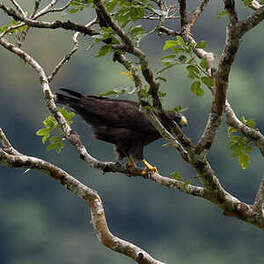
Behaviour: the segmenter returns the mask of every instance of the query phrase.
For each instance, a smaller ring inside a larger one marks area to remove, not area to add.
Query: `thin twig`
[[[36,14],[34,18],[35,18],[35,19],[47,14],[50,13],[60,12],[66,10],[70,5],[72,1],[73,0],[69,0],[65,5],[59,8],[52,8],[56,3],[56,1],[51,1],[53,2],[49,4],[44,8],[37,13]]]
[[[189,26],[191,30],[192,28],[196,22],[199,17],[205,9],[210,0],[204,0],[202,1],[201,2],[199,6],[197,6],[197,7],[193,13],[192,17],[189,23]]]
[[[10,0],[19,12],[21,15],[25,17],[26,15],[26,14],[19,4],[14,0]]]

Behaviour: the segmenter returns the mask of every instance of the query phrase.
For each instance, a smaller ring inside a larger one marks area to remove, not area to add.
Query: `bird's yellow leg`
[[[135,162],[131,157],[126,157],[128,158],[128,162],[126,166],[128,167],[137,168],[137,166]]]
[[[142,161],[146,167],[142,172],[143,175],[147,174],[149,171],[153,172],[158,173],[158,171],[156,167],[154,167],[147,162],[147,161],[143,159]]]

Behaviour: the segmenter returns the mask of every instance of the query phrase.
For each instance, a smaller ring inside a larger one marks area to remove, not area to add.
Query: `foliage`
[[[173,53],[163,56],[161,60],[164,67],[158,71],[158,75],[159,74],[170,68],[171,68],[177,65],[186,65],[187,74],[188,78],[194,80],[190,87],[192,93],[198,96],[202,96],[204,93],[202,86],[203,85],[207,86],[210,90],[214,84],[213,78],[208,75],[207,70],[208,65],[205,57],[198,61],[197,57],[194,52],[194,48],[199,48],[203,49],[207,47],[207,42],[203,40],[199,42],[195,45],[191,45],[185,42],[181,36],[177,36],[177,40],[167,40],[164,46],[163,45],[163,50],[169,50]]]
[[[238,130],[230,126],[228,128],[228,135],[229,139],[228,146],[231,149],[233,157],[237,158],[240,164],[242,169],[246,169],[249,167],[250,163],[250,158],[249,154],[253,149],[253,141],[244,136],[241,136],[237,134]],[[251,128],[255,128],[256,124],[254,120],[246,120],[244,116],[243,116],[241,120],[243,123]]]
[[[3,32],[4,32],[11,26],[18,26],[14,28],[9,31],[9,33],[20,32],[24,31],[24,30],[29,27],[27,25],[23,25],[19,26],[20,23],[14,19],[11,19],[10,25],[4,25],[1,27],[0,28],[0,33]]]
[[[43,122],[43,123],[45,127],[40,129],[35,134],[42,137],[42,143],[45,144],[48,139],[49,143],[49,144],[46,149],[48,151],[55,149],[57,153],[60,153],[62,149],[64,146],[64,141],[63,132],[58,123],[53,116],[48,116]],[[58,108],[60,112],[64,117],[70,125],[74,122],[70,120],[76,115],[72,112],[68,112],[66,109],[62,108]],[[51,135],[54,134],[56,135]]]

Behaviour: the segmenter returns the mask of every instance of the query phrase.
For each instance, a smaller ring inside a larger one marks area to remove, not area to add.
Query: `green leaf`
[[[165,92],[159,92],[158,94],[160,98],[161,96],[161,98],[166,96],[168,94]]]
[[[182,178],[180,174],[179,173],[175,171],[176,172],[171,173],[171,178],[175,179],[176,180],[180,180]]]
[[[228,146],[232,151],[232,157],[238,158],[238,161],[242,169],[247,169],[250,163],[250,158],[248,154],[249,153],[253,150],[252,141],[248,141],[246,137],[243,137],[239,135],[234,135],[232,134],[238,132],[237,129],[233,128],[229,126],[228,129],[228,135],[229,139]],[[243,122],[247,122],[248,121],[244,118],[246,117],[242,117]]]
[[[244,154],[241,153],[240,157],[239,155],[239,162],[241,166],[242,169],[244,170],[248,168],[250,163],[250,159],[248,154],[242,153]]]
[[[109,44],[102,46],[98,52],[96,56],[97,57],[105,56],[111,49],[111,45],[107,45]]]
[[[50,134],[43,136],[42,139],[42,143],[45,144],[50,135]]]
[[[152,107],[148,105],[144,106],[144,109],[147,111],[151,111],[152,109]]]
[[[242,115],[241,119],[242,123],[246,125],[251,128],[255,128],[256,124],[256,123],[253,119],[247,120],[244,115],[243,117]]]
[[[253,146],[249,145],[247,147],[246,145],[246,150],[247,152],[251,152],[253,150]]]
[[[106,3],[106,5],[108,12],[110,12],[114,9],[117,4],[118,4],[119,0],[110,0],[110,1]]]
[[[100,93],[99,96],[102,97],[113,95],[118,95],[118,92],[114,90],[112,90],[102,93]]]
[[[50,134],[51,129],[49,128],[42,128],[38,130],[37,129],[36,135],[41,136],[46,136]]]
[[[237,132],[237,129],[234,128],[230,126],[228,128],[228,137],[231,137],[233,135],[231,134]]]
[[[166,55],[161,58],[162,61],[168,59],[172,59],[176,57],[176,54],[168,54],[170,55]]]
[[[250,127],[251,128],[255,128],[256,124],[257,123],[253,120],[247,120],[247,121],[246,125]]]
[[[212,77],[207,76],[203,76],[202,78],[201,76],[201,81],[208,87],[210,88],[214,86],[214,81]]]
[[[191,91],[197,96],[202,96],[204,95],[204,91],[201,87],[201,82],[199,81],[195,81],[191,86]]]
[[[179,186],[182,188],[184,188],[192,182],[192,180],[190,179],[188,180]]]
[[[167,40],[165,43],[164,47],[163,45],[163,50],[166,50],[172,47],[178,46],[179,44],[179,42],[174,40]]]
[[[253,0],[243,0],[244,5],[247,6],[251,4]]]
[[[199,68],[196,66],[192,65],[188,65],[186,68],[188,72],[189,72],[188,77],[194,79],[194,78],[198,78],[199,80],[200,76],[200,73],[201,75]]]
[[[208,63],[205,57],[204,56],[201,60],[200,64],[199,64],[202,68],[206,70],[208,67]]]
[[[195,45],[195,48],[205,49],[207,45],[207,42],[204,40],[203,40],[199,42]]]
[[[143,25],[139,25],[131,29],[130,33],[136,35],[142,34],[147,32],[145,30],[142,26]]]
[[[69,8],[67,11],[71,14],[72,14],[76,13],[80,11],[80,8]]]
[[[184,55],[182,55],[178,57],[178,61],[181,63],[185,63],[187,59],[188,58]]]
[[[176,37],[179,44],[180,45],[185,47],[189,46],[187,44],[181,36],[178,36]]]
[[[58,136],[52,136],[49,140],[50,143],[52,144],[57,143],[61,143],[62,141],[62,137]]]
[[[69,112],[64,108],[58,108],[61,113],[67,121],[71,120],[75,115],[75,113],[73,112]],[[68,123],[70,123],[69,121]]]
[[[56,122],[52,116],[50,116],[46,118],[43,122],[43,123],[45,126],[46,127],[51,129],[52,128],[56,125]]]
[[[180,104],[179,106],[174,108],[172,111],[178,113],[178,112],[182,112],[188,110],[188,108],[186,107],[182,107]]]
[[[4,26],[0,27],[0,32],[3,32],[7,30],[9,26],[7,25],[2,25]]]
[[[227,15],[228,14],[227,10],[224,10],[220,12],[216,17],[218,19],[222,18],[222,17]]]
[[[58,146],[59,148],[59,144],[57,143],[52,143],[54,144],[49,144],[46,149],[46,151],[50,151],[57,148]]]

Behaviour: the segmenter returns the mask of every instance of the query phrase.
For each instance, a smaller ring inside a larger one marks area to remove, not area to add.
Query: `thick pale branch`
[[[221,123],[221,118],[217,113],[216,108],[214,104],[212,104],[211,109],[211,111],[208,118],[206,126],[196,146],[196,153],[199,154],[206,155],[211,147],[214,141],[216,134],[220,127]]]
[[[257,9],[254,13],[255,14],[250,15],[250,16],[243,20],[238,22],[236,28],[240,35],[240,37],[241,37],[250,30],[255,27],[264,20],[264,4],[263,6]]]
[[[257,193],[255,199],[253,206],[253,209],[262,216],[263,216],[263,212],[264,198],[264,177],[263,177],[261,182]]]
[[[90,208],[92,223],[97,235],[99,241],[109,248],[115,251],[130,257],[139,263],[156,264],[160,264],[164,263],[153,258],[146,252],[130,242],[121,239],[111,233],[108,227],[101,198],[97,192],[83,184],[63,170],[56,166],[44,160],[33,157],[26,156],[21,154],[8,153],[4,149],[0,149],[0,162],[12,167],[19,168],[24,168],[35,169],[44,172],[80,198],[84,200],[89,204]],[[10,144],[6,138],[2,130],[0,128],[0,139],[3,145],[8,145]]]
[[[215,93],[214,100],[212,103],[211,110],[206,127],[197,145],[197,152],[200,153],[203,151],[208,151],[213,143],[215,139],[216,134],[220,127],[223,112],[226,100],[226,94],[228,86],[230,70],[238,50],[240,42],[240,39],[236,31],[234,26],[229,25],[227,28],[227,34],[226,45],[220,59],[218,69],[214,75],[215,79]]]

